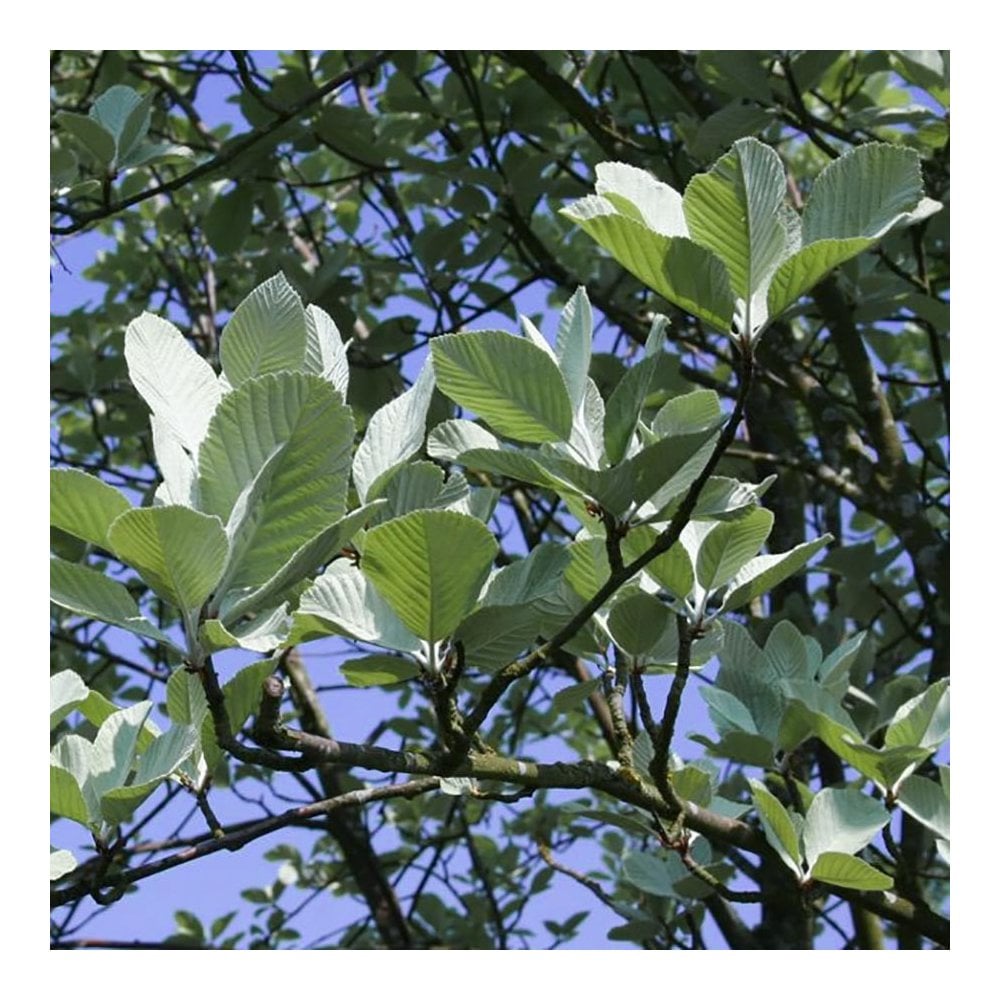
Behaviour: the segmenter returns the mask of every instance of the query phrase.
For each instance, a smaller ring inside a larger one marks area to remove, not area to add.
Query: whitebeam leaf
[[[212,368],[193,348],[173,324],[151,313],[145,312],[129,324],[125,338],[125,356],[131,381],[154,415],[166,425],[192,455],[196,455],[213,413],[221,397],[221,387]]]
[[[436,338],[431,345],[434,368],[439,386],[450,398],[483,418],[500,434],[524,442],[565,441],[570,435],[573,413],[565,380],[552,358],[543,350],[526,340],[501,331],[486,331],[474,333],[451,334]]]
[[[283,274],[279,273],[257,286],[237,307],[224,329],[220,345],[220,355],[223,371],[230,384],[235,388],[248,379],[279,371],[300,371],[304,368],[307,338],[306,314],[300,299]]]
[[[581,285],[564,307],[560,319],[555,348],[555,353],[569,393],[571,404],[575,411],[583,399],[586,388],[590,362],[593,333],[593,315],[586,291]]]
[[[725,265],[719,257],[685,236],[666,236],[649,228],[630,213],[621,212],[606,196],[586,196],[561,211],[574,221],[636,278],[680,308],[702,319],[717,330],[729,332],[734,312],[734,299]]]
[[[872,838],[889,820],[889,814],[881,803],[854,788],[824,788],[815,795],[807,812],[802,834],[805,861],[811,866],[824,852],[831,851],[853,855],[869,844]]]
[[[129,782],[110,789],[101,796],[101,811],[104,818],[110,823],[122,823],[129,819],[141,803],[190,756],[197,743],[198,733],[195,727],[190,725],[176,726],[157,737],[141,755],[134,775]]]
[[[329,561],[340,552],[363,526],[388,504],[384,500],[377,500],[354,511],[327,527],[301,546],[277,572],[261,585],[238,592],[233,592],[221,602],[220,614],[224,623],[228,625],[244,614],[257,610]]]
[[[349,366],[347,354],[347,348],[333,320],[324,310],[314,305],[310,305],[305,308],[306,340],[304,362],[304,370],[309,373],[316,374],[328,381],[346,398],[349,379]]]
[[[200,607],[208,599],[221,577],[229,552],[224,527],[219,519],[179,505],[129,510],[116,520],[109,531],[109,542],[118,556],[138,571],[143,580],[156,592],[188,613]]]
[[[70,873],[77,867],[78,863],[74,855],[69,851],[64,849],[60,850],[50,847],[50,881],[54,881]]]
[[[66,669],[50,677],[50,730],[54,727],[88,697],[89,690],[78,674],[71,670]]]
[[[424,510],[414,512],[374,528],[367,534],[361,570],[375,585],[409,629],[427,642],[435,642],[451,634],[475,604],[498,548],[497,542],[487,527],[475,518],[452,511]]]
[[[430,457],[445,461],[456,461],[462,453],[473,449],[500,450],[502,446],[498,438],[472,420],[454,419],[437,424],[427,436],[427,452]]]
[[[141,636],[172,646],[172,641],[141,614],[136,603],[124,585],[87,566],[72,563],[53,557],[50,564],[50,601],[75,613],[119,626]]]
[[[763,822],[766,838],[785,863],[797,876],[801,875],[801,856],[799,842],[799,832],[795,820],[799,820],[798,827],[801,827],[801,817],[793,817],[763,783],[755,779],[749,779],[753,799]]]
[[[318,376],[285,372],[247,380],[224,398],[214,416],[199,456],[199,494],[201,508],[227,522],[241,493],[253,481],[280,447],[266,490],[257,499],[256,527],[241,563],[227,579],[229,588],[260,587],[283,567],[301,547],[344,514],[354,428],[352,414],[332,385]]]
[[[767,280],[778,264],[785,249],[786,233],[779,210],[785,194],[785,173],[780,159],[775,151],[752,137],[739,140],[707,173],[696,175],[686,187],[683,202],[685,215],[693,239],[719,256],[725,263],[734,293],[747,304]]]
[[[353,478],[360,500],[365,501],[384,483],[386,475],[419,450],[424,440],[427,414],[434,388],[434,368],[428,359],[411,388],[376,411],[370,419],[363,439],[356,452],[353,463]]]
[[[752,509],[743,516],[734,520],[718,522],[709,532],[700,545],[695,568],[698,582],[709,594],[730,581],[744,565],[754,558],[771,531],[775,515],[765,508],[758,507]]]
[[[722,607],[723,612],[737,609],[766,592],[801,569],[813,555],[832,540],[833,535],[825,534],[819,538],[799,545],[785,553],[761,555],[753,558],[739,570],[726,592]]]
[[[894,883],[892,877],[876,869],[861,859],[841,852],[825,852],[817,858],[810,872],[811,879],[846,888],[862,891],[892,890]]]
[[[295,629],[290,641],[302,641],[302,637],[315,633],[330,634],[334,632],[403,652],[414,652],[420,649],[420,640],[400,620],[394,611],[363,573],[346,560],[337,560],[302,595],[295,617]]]
[[[131,504],[121,492],[97,478],[78,470],[51,469],[50,474],[50,525],[103,548],[108,549],[107,535],[110,525],[118,516],[131,508]]]
[[[917,151],[903,146],[871,143],[856,148],[830,163],[817,178],[803,212],[802,223],[803,246],[826,239],[880,238],[903,216],[917,207],[923,194],[923,185]]]
[[[154,453],[162,481],[157,488],[155,495],[157,502],[164,504],[179,504],[196,508],[197,467],[194,459],[174,430],[161,418],[152,413],[150,420]]]
[[[605,162],[597,165],[595,191],[613,204],[619,212],[643,224],[654,232],[667,236],[689,236],[681,195],[668,185],[657,180],[648,172],[627,164],[616,162]]]
[[[768,309],[772,317],[787,308],[835,267],[865,250],[895,226],[912,222],[922,202],[923,188],[918,155],[915,150],[881,143],[872,143],[856,148],[830,163],[817,178],[802,216],[802,247],[781,264],[773,278],[768,293]]]

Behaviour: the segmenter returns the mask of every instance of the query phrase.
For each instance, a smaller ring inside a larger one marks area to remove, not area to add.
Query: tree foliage
[[[63,241],[104,238],[85,276],[104,291],[98,303],[53,316],[51,801],[53,944],[73,947],[88,906],[122,907],[177,868],[264,841],[279,872],[248,870],[243,901],[218,901],[207,922],[182,908],[171,943],[189,947],[509,948],[562,946],[597,920],[611,945],[650,948],[914,948],[948,945],[948,57],[936,51],[190,53],[142,51],[52,53],[52,280],[59,283]],[[338,929],[310,939],[302,903],[333,890]],[[372,732],[352,743],[337,728],[356,711],[375,713]],[[232,96],[224,116],[203,95],[221,86]],[[157,817],[191,814],[160,838]]]

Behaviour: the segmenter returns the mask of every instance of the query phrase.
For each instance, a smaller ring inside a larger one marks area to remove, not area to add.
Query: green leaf
[[[921,747],[935,750],[949,737],[950,693],[948,678],[937,681],[921,694],[909,700],[896,711],[886,731],[885,747]]]
[[[443,508],[469,513],[470,491],[467,481],[460,475],[451,475],[446,478],[440,467],[434,463],[423,461],[412,461],[397,467],[379,488],[387,503],[376,519],[377,524],[419,509]]]
[[[570,685],[559,690],[551,699],[551,707],[560,713],[565,713],[578,708],[586,701],[590,694],[599,690],[602,684],[602,678],[596,677],[589,680]]]
[[[655,441],[622,463],[615,469],[605,471],[604,478],[610,485],[627,484],[626,492],[630,500],[628,507],[639,507],[648,501],[656,511],[662,510],[677,496],[687,490],[702,471],[712,452],[717,434],[713,429],[690,434],[674,436]]]
[[[688,765],[671,772],[671,782],[679,797],[698,806],[708,807],[712,799],[716,775],[715,771],[711,771],[705,769],[707,765],[704,760],[696,764]]]
[[[221,400],[199,454],[199,495],[202,509],[228,522],[239,497],[277,450],[281,449],[266,489],[258,500],[257,525],[244,557],[227,581],[230,588],[259,587],[280,571],[299,550],[344,514],[354,426],[351,412],[331,384],[317,376],[286,372],[248,380]]]
[[[435,426],[427,437],[427,452],[430,457],[445,461],[456,461],[460,454],[477,448],[485,451],[498,450],[502,447],[500,441],[492,434],[484,428],[470,420],[455,419],[445,421]]]
[[[588,496],[589,492],[586,487],[594,483],[600,483],[600,477],[589,470],[572,462],[550,459],[544,465],[539,461],[540,453],[533,450],[517,450],[510,448],[499,450],[475,448],[460,454],[457,459],[470,471],[487,472],[525,483],[530,483],[576,496]],[[588,479],[587,484],[577,485],[565,473],[574,474],[578,471]],[[553,468],[559,468],[559,474],[553,473]]]
[[[77,707],[82,716],[96,728],[100,728],[109,717],[122,710],[97,690],[91,690],[85,700]],[[160,730],[147,714],[143,728],[139,735],[138,748],[141,753],[160,734]]]
[[[676,435],[684,435],[718,426],[722,413],[718,394],[711,390],[696,390],[668,400],[653,419],[652,430],[656,437],[661,438]]]
[[[155,492],[155,501],[162,504],[177,504],[197,508],[197,469],[195,461],[174,431],[159,417],[151,414],[150,421],[154,454],[162,480]]]
[[[420,670],[414,660],[407,658],[377,654],[354,659],[341,664],[340,671],[347,683],[355,687],[385,686],[398,683],[418,676]]]
[[[670,624],[662,634],[656,644],[643,658],[649,672],[654,673],[676,670],[678,662],[678,638],[676,628]],[[693,642],[690,653],[690,666],[694,671],[703,666],[719,653],[722,645],[723,635],[721,628],[716,622],[708,626],[706,634]]]
[[[132,87],[118,84],[108,88],[96,98],[90,110],[90,118],[108,130],[114,138],[119,152],[126,152],[134,143],[139,130],[135,121],[129,131],[127,144],[123,144],[121,140],[125,134],[127,124],[133,112],[141,110],[140,119],[147,118],[154,93],[149,93],[144,100]]]
[[[792,622],[783,619],[775,625],[768,636],[764,650],[764,663],[777,677],[807,679],[811,681],[814,671],[811,671],[805,639]]]
[[[774,119],[774,112],[751,104],[745,104],[738,100],[734,100],[709,116],[699,127],[689,148],[693,156],[702,161],[712,159],[738,139],[755,134],[766,128]]]
[[[549,357],[558,364],[558,359],[554,349],[547,339],[535,325],[528,316],[521,315],[517,316],[518,323],[526,339],[535,346],[542,350]]]
[[[862,891],[891,890],[894,885],[893,878],[879,871],[861,859],[841,852],[825,852],[816,859],[809,874],[811,879],[840,887]]]
[[[141,614],[136,603],[124,585],[89,567],[72,563],[53,557],[50,563],[50,598],[52,602],[75,613],[119,626],[139,635],[173,647],[172,641]]]
[[[196,915],[186,910],[177,910],[174,915],[180,937],[190,939],[199,944],[204,943],[205,937],[203,925]]]
[[[933,750],[921,747],[899,746],[883,749],[877,749],[866,745],[858,734],[849,730],[841,723],[820,715],[813,720],[816,733],[825,744],[859,772],[876,783],[883,790],[892,789],[901,779],[932,754]]]
[[[671,853],[664,858],[649,853],[633,852],[626,857],[622,869],[622,875],[634,886],[643,892],[662,897],[675,897],[674,883],[687,875],[687,870],[676,855]]]
[[[53,814],[71,819],[88,827],[92,821],[92,815],[78,781],[70,771],[55,764],[50,764],[50,785],[49,808]],[[82,744],[87,742],[77,737]]]
[[[627,164],[616,162],[604,162],[596,166],[595,192],[609,201],[621,214],[638,222],[657,233],[667,236],[689,236],[684,214],[681,195],[668,185],[657,180],[648,172]]]
[[[88,697],[89,690],[78,674],[71,670],[64,670],[50,677],[50,731]]]
[[[624,596],[617,600],[611,609],[608,619],[608,628],[616,644],[632,656],[643,656],[653,649],[668,627],[674,627],[674,615],[660,600],[648,593],[638,591]]]
[[[769,315],[775,318],[818,283],[836,267],[868,248],[874,241],[866,239],[826,239],[817,241],[799,250],[783,261],[774,274],[768,289],[767,306]]]
[[[763,822],[765,835],[768,841],[784,862],[797,876],[801,875],[801,855],[799,845],[799,834],[802,824],[801,817],[791,815],[782,804],[766,787],[763,783],[755,779],[749,779],[753,799]]]
[[[604,444],[607,457],[612,464],[618,464],[626,454],[646,398],[651,389],[653,378],[659,365],[659,356],[653,355],[628,368],[608,399],[604,427]]]
[[[107,167],[114,161],[116,150],[115,138],[108,130],[88,116],[66,111],[59,111],[55,117],[56,123],[73,135],[102,167]]]
[[[451,511],[426,510],[414,512],[371,529],[366,537],[362,571],[375,585],[409,629],[427,642],[435,642],[451,634],[474,605],[498,549],[496,541],[486,526],[474,518]]]
[[[760,505],[760,495],[776,480],[776,476],[769,477],[756,486],[726,477],[711,476],[700,492],[691,516],[695,519],[718,520],[727,521],[742,518],[752,509]],[[683,498],[679,496],[655,515],[657,521],[668,520],[675,516]]]
[[[586,601],[591,599],[603,585],[610,575],[610,568],[607,558],[605,542],[603,538],[585,538],[579,538],[566,547],[570,555],[570,563],[566,570],[565,579],[574,592]]]
[[[77,470],[50,469],[50,525],[106,549],[108,548],[107,535],[111,523],[123,512],[130,509],[131,505],[121,492],[93,476]]]
[[[679,600],[683,600],[690,594],[694,581],[694,571],[690,557],[683,545],[676,543],[646,566],[645,571],[657,582]],[[657,533],[650,525],[639,525],[630,529],[623,542],[623,551],[630,561],[635,559],[649,548],[656,541]]]
[[[101,796],[101,812],[107,822],[116,824],[127,821],[142,802],[189,757],[197,744],[198,734],[194,726],[175,726],[154,740],[141,755],[134,775],[129,783],[109,789]]]
[[[950,818],[949,797],[942,785],[920,775],[915,774],[908,777],[901,783],[897,792],[897,800],[901,808],[916,819],[939,837],[950,840]]]
[[[561,580],[570,561],[570,555],[565,546],[556,542],[543,542],[534,548],[526,557],[516,560],[499,570],[490,580],[482,599],[482,604],[507,606],[527,603],[545,594]]]
[[[779,209],[785,196],[786,182],[784,169],[777,152],[754,138],[746,138],[737,141],[729,152],[717,161],[708,173],[696,175],[686,188],[683,202],[685,216],[693,239],[716,254],[725,263],[733,292],[742,299],[747,310],[755,294],[763,288],[783,256],[786,243],[786,232]]]
[[[322,622],[330,625],[335,632],[404,652],[414,652],[420,648],[420,641],[403,623],[390,606],[361,572],[345,560],[337,560],[302,595],[295,618],[296,624],[291,640],[302,641],[300,634]],[[324,629],[322,634],[330,634],[330,629]]]
[[[246,613],[258,610],[292,587],[321,566],[331,561],[375,515],[387,506],[386,501],[380,499],[357,509],[329,526],[301,546],[277,572],[261,585],[237,592],[232,592],[221,603],[219,611],[222,621],[228,625],[237,620]]]
[[[308,373],[319,375],[334,386],[341,394],[342,398],[346,399],[350,374],[347,353],[347,346],[343,341],[340,333],[333,320],[324,310],[314,305],[308,305],[306,309],[306,340],[304,362],[304,370]]]
[[[726,585],[757,553],[770,533],[775,517],[768,509],[757,507],[738,519],[718,523],[709,531],[699,547],[695,570],[698,582],[709,594]]]
[[[477,333],[451,334],[436,338],[431,344],[434,369],[439,387],[456,402],[472,410],[484,419],[499,433],[516,440],[531,442],[565,441],[569,436],[572,425],[572,409],[565,381],[556,364],[544,351],[528,341],[500,331],[486,331]]]
[[[359,497],[363,501],[376,494],[384,483],[386,475],[419,450],[424,440],[426,419],[434,388],[434,367],[426,360],[420,375],[409,390],[391,401],[375,412],[369,421],[364,437],[353,459],[353,478]]]
[[[151,121],[151,111],[157,91],[151,90],[136,101],[128,112],[120,129],[116,134],[119,166],[125,166],[127,158],[143,141],[148,133]]]
[[[751,98],[764,105],[771,105],[773,101],[768,75],[761,62],[761,54],[752,50],[701,50],[698,54],[696,64],[696,74],[710,86],[738,98]]]
[[[286,602],[279,606],[252,616],[249,620],[227,625],[218,619],[208,619],[202,622],[198,630],[199,640],[208,652],[237,647],[258,652],[268,653],[284,645],[289,636],[292,622]]]
[[[546,614],[535,604],[523,604],[480,607],[464,619],[454,634],[454,640],[463,642],[466,663],[490,670],[497,669],[507,664],[533,644],[546,629],[548,623]]]
[[[773,744],[766,737],[749,733],[734,731],[726,734],[716,743],[698,734],[692,734],[690,739],[706,747],[712,755],[734,763],[741,763],[764,768],[774,767],[775,751]]]
[[[585,288],[580,286],[569,300],[561,313],[555,348],[555,354],[567,388],[571,405],[575,411],[584,397],[588,376],[593,335],[593,316]]]
[[[166,684],[166,701],[168,718],[176,725],[189,725],[200,726],[207,712],[208,708],[203,686],[197,675],[183,668],[179,668],[172,673]]]
[[[562,213],[575,222],[639,280],[680,308],[700,318],[717,330],[728,332],[733,319],[734,301],[724,262],[710,251],[684,236],[665,236],[634,220],[635,213],[624,214],[605,196],[588,196],[563,209]]]
[[[220,356],[224,373],[234,389],[248,379],[275,372],[290,371],[298,372],[304,368],[306,341],[306,317],[302,302],[283,274],[278,273],[256,287],[238,306],[224,328],[220,344]]]
[[[135,762],[141,748],[140,739],[144,732],[146,722],[152,710],[152,701],[143,701],[112,713],[101,724],[92,746],[92,760],[88,783],[99,804],[105,792],[123,785],[131,772],[135,769]]]
[[[805,247],[820,240],[863,238],[875,241],[917,207],[924,192],[917,151],[904,146],[870,143],[852,149],[829,164],[817,178],[804,210],[802,220],[802,240]]]
[[[145,312],[127,326],[125,338],[125,356],[131,381],[156,418],[162,421],[192,455],[196,456],[213,414],[222,396],[218,379],[208,362],[201,358],[173,324],[151,313]]]
[[[231,255],[240,251],[251,232],[255,197],[253,186],[237,184],[232,190],[217,195],[204,219],[203,230],[206,238],[214,250],[221,255]]]
[[[726,591],[721,611],[731,611],[743,606],[755,598],[764,594],[801,569],[815,553],[827,545],[834,538],[829,533],[819,538],[803,543],[784,553],[763,555],[752,559],[740,569]]]
[[[837,647],[823,662],[817,675],[823,687],[842,699],[850,685],[851,669],[861,652],[868,633],[862,630],[846,642]]]
[[[831,851],[853,855],[869,844],[872,838],[889,820],[889,814],[881,803],[853,788],[827,788],[821,789],[815,796],[807,812],[802,834],[804,853],[807,864],[812,866],[821,854]]]
[[[262,683],[277,667],[277,658],[267,658],[256,662],[241,670],[222,687],[228,716],[234,732],[238,732],[247,720],[259,707],[262,695]]]
[[[208,598],[221,578],[228,554],[226,535],[220,519],[180,506],[164,506],[130,510],[118,517],[109,530],[109,541],[118,556],[138,571],[143,580],[157,593],[188,613],[198,609]]]
[[[190,162],[196,158],[194,151],[190,148],[179,144],[142,142],[126,155],[120,159],[119,165],[121,169],[138,167],[156,161],[163,163],[182,163],[190,166]]]
[[[758,734],[758,726],[748,707],[734,694],[720,687],[705,686],[698,690],[709,709],[709,715],[721,735],[734,731],[741,731],[753,734]]]
[[[220,595],[225,594],[230,588],[235,575],[242,569],[244,563],[251,554],[254,537],[264,515],[267,498],[271,490],[274,474],[280,465],[286,442],[277,445],[267,457],[252,479],[244,485],[229,514],[225,527],[228,545],[228,555],[224,572],[217,589]]]

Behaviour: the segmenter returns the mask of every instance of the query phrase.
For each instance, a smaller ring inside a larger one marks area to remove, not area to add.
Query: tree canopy
[[[137,50],[51,53],[52,417],[51,941],[54,947],[143,943],[195,948],[544,948],[566,946],[763,949],[948,947],[949,935],[949,59],[943,51],[563,51],[192,52]],[[192,865],[210,872],[220,852],[261,848],[239,895],[209,902],[163,899],[176,924],[170,937],[133,924],[129,940],[96,929]],[[67,242],[91,240],[90,303],[59,306]],[[316,933],[309,915],[323,905],[326,933]]]

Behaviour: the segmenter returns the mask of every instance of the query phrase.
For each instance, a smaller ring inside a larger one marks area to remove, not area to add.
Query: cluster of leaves
[[[932,760],[947,738],[946,577],[934,468],[944,466],[934,399],[904,384],[902,404],[924,463],[912,469],[855,324],[884,363],[943,381],[942,359],[915,361],[911,319],[891,342],[877,324],[882,299],[933,327],[941,322],[926,263],[917,293],[852,258],[878,245],[922,240],[941,205],[926,196],[919,163],[942,148],[930,121],[873,114],[884,94],[842,91],[867,65],[840,54],[699,53],[694,69],[707,90],[685,92],[685,62],[597,54],[583,84],[650,113],[651,99],[677,130],[657,143],[682,195],[643,170],[644,144],[573,104],[552,57],[505,55],[443,53],[444,79],[433,76],[431,54],[398,54],[378,84],[358,82],[389,59],[381,53],[352,68],[335,52],[302,69],[289,59],[266,86],[245,55],[236,54],[241,109],[256,130],[230,141],[155,108],[149,81],[198,79],[205,67],[143,54],[106,60],[137,89],[116,82],[82,113],[57,114],[56,233],[119,217],[123,244],[94,273],[126,299],[66,318],[56,373],[61,468],[52,471],[53,597],[60,634],[86,636],[87,621],[106,622],[140,636],[165,687],[166,733],[150,720],[152,703],[90,669],[90,656],[115,655],[88,640],[61,646],[53,688],[52,811],[91,830],[99,864],[53,853],[54,902],[130,881],[107,867],[130,843],[123,826],[157,788],[181,784],[202,803],[236,756],[235,782],[330,761],[434,779],[427,786],[323,785],[327,796],[399,794],[383,817],[399,838],[381,862],[406,868],[430,824],[464,843],[475,875],[462,904],[496,932],[477,945],[506,944],[528,899],[562,869],[626,921],[613,937],[655,947],[699,940],[707,912],[735,947],[767,943],[787,899],[836,891],[912,933],[942,940],[918,873],[948,855],[948,768]],[[346,636],[360,652],[341,671],[354,687],[398,686],[402,714],[384,723],[411,741],[411,755],[330,742],[287,651],[326,636]],[[369,903],[386,887],[349,853],[349,831],[338,826],[309,862],[285,860],[287,883],[309,888],[352,877]],[[694,735],[710,756],[678,755],[673,736],[687,675],[718,657],[720,669],[700,690],[717,733]],[[512,307],[513,288],[544,275],[566,289],[554,343]],[[410,922],[422,939],[469,945],[467,921],[420,884]],[[235,188],[160,181],[158,165],[207,143],[205,168],[240,164]],[[544,845],[533,854],[470,831],[511,784],[538,796],[503,822],[504,836]],[[739,898],[746,851],[761,858],[765,921],[753,936],[724,908]],[[815,95],[841,95],[833,128],[860,140],[822,170],[826,128],[801,95],[804,77]],[[269,722],[260,684],[274,671],[288,676],[302,734]],[[554,849],[600,832],[605,883],[559,866]],[[593,304],[644,345],[629,366],[596,348]],[[637,281],[566,233],[554,209],[580,194],[573,162],[582,155],[598,187],[563,210]],[[932,54],[883,54],[895,71],[946,98]],[[749,134],[777,141],[787,120],[811,141],[782,150],[810,191],[803,208],[776,152]],[[183,307],[193,339],[162,317],[126,311],[156,288]],[[401,945],[412,931],[390,910],[388,922],[352,928],[344,940]],[[437,314],[432,331],[399,312],[383,322],[370,310],[400,293]],[[268,915],[261,941],[295,940],[275,892],[252,890]],[[557,730],[578,763],[535,765],[529,741]],[[820,489],[821,518],[809,537],[788,469]],[[266,655],[220,686],[211,656],[235,648]],[[431,349],[411,387],[399,393],[398,358],[427,339]],[[809,591],[796,575],[829,542],[826,592]],[[858,399],[845,433],[826,434],[841,384]],[[388,209],[400,250],[365,232],[364,212]],[[464,330],[494,307],[519,320],[521,333]],[[539,111],[538,88],[585,126],[563,132]],[[162,288],[153,267],[178,240],[193,248]],[[661,719],[654,718],[643,676],[669,673]],[[843,365],[827,377],[814,342],[825,327]],[[96,163],[96,180],[72,185],[69,147]],[[508,510],[523,532],[528,554],[499,548]],[[218,336],[215,294],[244,294]],[[577,682],[545,701],[544,677],[569,669]],[[851,502],[862,544],[847,544],[838,506]],[[290,205],[310,243],[285,250]],[[573,937],[583,917],[546,924],[556,942]],[[681,371],[676,351],[691,347],[712,363]],[[545,152],[540,160],[503,130],[537,136]],[[549,803],[547,788],[588,789],[573,802]],[[170,200],[149,243],[153,193]],[[204,946],[200,921],[185,913],[180,932]],[[842,265],[854,308],[825,276]],[[654,314],[643,285],[683,312]],[[897,805],[906,815],[901,849],[888,826]],[[323,99],[351,79],[359,103]],[[751,432],[743,458],[734,436],[744,415]],[[489,167],[464,162],[463,150],[482,146]],[[253,716],[257,751],[238,736]],[[450,794],[410,804],[433,786]],[[124,342],[110,331],[128,316]],[[310,185],[335,194],[314,202]]]

